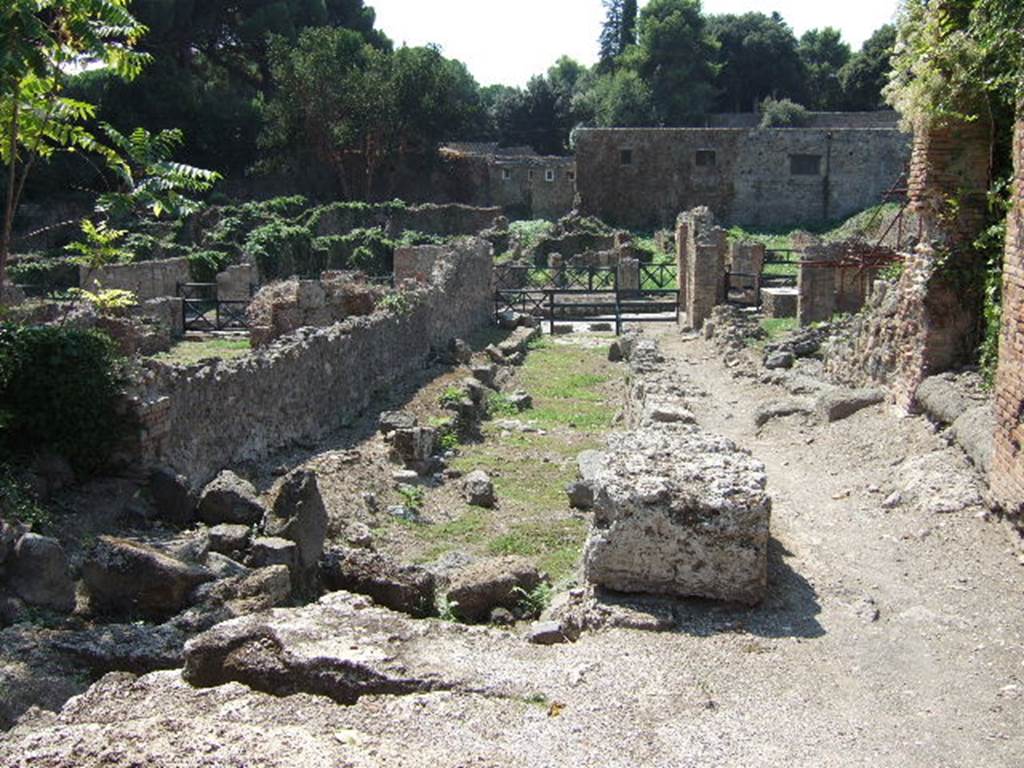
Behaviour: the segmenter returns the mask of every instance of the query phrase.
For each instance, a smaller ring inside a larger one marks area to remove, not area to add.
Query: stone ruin
[[[690,393],[681,372],[662,358],[654,341],[632,336],[618,341],[633,376],[627,402],[627,430],[610,435],[605,451],[580,463],[593,499],[594,520],[584,551],[584,572],[589,583],[612,590],[682,597],[703,597],[753,604],[763,599],[767,585],[767,560],[771,499],[765,491],[767,480],[763,465],[729,440],[706,432],[697,425],[686,401]]]
[[[363,273],[334,271],[322,273],[320,280],[301,280],[296,278],[267,285],[256,294],[248,308],[249,334],[253,349],[264,348],[278,338],[304,327],[325,327],[349,318],[370,315],[385,292],[383,287],[369,283]]]

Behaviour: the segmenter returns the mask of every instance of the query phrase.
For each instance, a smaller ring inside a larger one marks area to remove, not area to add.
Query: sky
[[[438,43],[446,56],[464,61],[480,84],[524,85],[531,76],[542,73],[563,54],[589,65],[597,60],[597,39],[604,16],[602,0],[365,0],[377,13],[377,26],[398,44],[419,45]],[[704,14],[778,11],[799,36],[808,29],[836,26],[855,51],[876,28],[893,20],[899,0],[703,0]]]

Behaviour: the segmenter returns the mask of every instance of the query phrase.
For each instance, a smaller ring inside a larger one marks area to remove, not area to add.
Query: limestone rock
[[[991,469],[996,421],[991,404],[972,406],[962,413],[952,424],[949,434],[964,451],[974,464],[987,476]]]
[[[250,527],[242,525],[224,523],[210,528],[208,533],[209,541],[209,549],[213,552],[228,555],[246,550],[252,535]]]
[[[9,586],[16,596],[29,605],[43,607],[66,613],[75,608],[75,586],[69,574],[69,564],[63,548],[56,539],[26,532],[16,543],[8,567]]]
[[[251,569],[231,558],[223,554],[216,552],[209,552],[205,560],[204,564],[217,579],[233,578],[251,573]]]
[[[594,501],[594,495],[592,486],[587,481],[581,480],[576,480],[566,486],[566,491],[568,498],[569,506],[574,509],[587,510],[592,508]]]
[[[791,368],[796,360],[793,353],[786,350],[782,350],[767,355],[764,361],[765,368],[772,369],[776,369]]]
[[[715,598],[752,604],[763,598],[767,582],[767,550],[771,501],[765,492],[766,478],[762,465],[724,438],[707,434],[694,427],[681,426],[663,429],[642,429],[610,435],[608,450],[595,474],[594,522],[584,552],[584,572],[590,583],[619,591]]]
[[[475,689],[507,694],[526,689],[521,682],[522,666],[496,665],[494,659],[515,657],[517,645],[512,638],[505,639],[482,633],[469,634],[467,628],[445,622],[413,620],[401,614],[372,606],[367,598],[334,591],[315,603],[298,609],[281,609],[224,622],[186,643],[183,677],[194,686],[209,687],[237,681],[257,690],[285,697],[300,692],[326,696],[342,704],[354,704],[361,696],[386,694],[397,695],[440,690]]]
[[[533,406],[532,396],[526,392],[519,391],[513,393],[508,396],[508,402],[520,412],[526,410],[531,409]]]
[[[277,537],[258,537],[253,540],[249,556],[245,563],[254,568],[264,568],[277,565],[285,566],[292,572],[297,569],[297,545],[292,541]]]
[[[915,398],[924,413],[937,422],[943,424],[952,424],[974,403],[950,379],[942,375],[928,376],[919,384],[915,393]]]
[[[321,582],[327,590],[343,590],[369,596],[379,605],[418,617],[428,616],[434,612],[435,578],[430,572],[418,566],[401,564],[385,555],[362,549],[350,549],[335,547],[326,552],[320,563]]]
[[[495,383],[495,378],[497,371],[497,366],[493,364],[474,365],[471,369],[472,375],[485,386],[490,387],[494,387]]]
[[[812,413],[812,405],[808,402],[796,399],[784,399],[782,400],[775,400],[760,404],[753,413],[753,421],[755,426],[759,428],[763,426],[773,419],[800,414],[808,415]]]
[[[867,407],[881,403],[886,399],[883,391],[876,389],[869,389],[849,390],[836,388],[823,393],[818,396],[817,409],[822,419],[829,422],[842,420]]]
[[[438,442],[438,431],[430,427],[397,428],[392,434],[391,451],[392,458],[419,472],[429,464]]]
[[[497,499],[493,483],[488,475],[483,470],[476,470],[467,474],[463,481],[463,491],[466,499],[470,505],[491,508],[496,505]]]
[[[148,545],[110,536],[102,536],[82,566],[82,574],[94,609],[99,611],[156,617],[172,615],[185,607],[189,593],[197,586],[214,578],[206,568],[179,561]]]
[[[316,474],[312,470],[301,469],[286,477],[274,502],[264,521],[264,532],[269,536],[287,539],[296,543],[296,564],[299,570],[305,572],[315,568],[323,551],[327,528],[327,514],[320,492]]]
[[[520,590],[529,592],[537,587],[542,581],[541,575],[530,561],[518,556],[507,556],[476,561],[454,575],[446,596],[456,615],[469,622],[486,621],[491,611],[497,607],[516,609],[523,598]]]
[[[264,510],[258,500],[256,491],[252,484],[228,470],[224,470],[204,488],[199,501],[198,510],[198,518],[210,526],[225,523],[248,525],[256,524],[263,518]]]
[[[86,630],[62,634],[53,641],[54,647],[86,664],[93,674],[100,675],[115,671],[143,674],[160,669],[179,669],[183,662],[183,648],[187,638],[182,631],[171,625],[154,626],[137,623],[126,624],[103,624]]]
[[[544,621],[536,622],[531,626],[528,637],[530,643],[541,645],[550,645],[564,643],[568,640],[559,621]]]
[[[411,429],[417,425],[417,419],[414,414],[403,411],[385,411],[380,414],[379,421],[379,429],[382,434],[387,435],[399,429]]]
[[[177,526],[188,526],[194,522],[196,513],[197,499],[186,478],[168,467],[157,467],[150,473],[148,487],[157,515],[160,519]]]

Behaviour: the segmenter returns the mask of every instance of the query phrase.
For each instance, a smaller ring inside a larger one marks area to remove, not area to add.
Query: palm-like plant
[[[190,215],[202,206],[191,195],[209,190],[222,175],[214,171],[199,168],[172,160],[173,153],[184,143],[184,134],[178,129],[161,130],[156,134],[140,127],[125,135],[105,122],[100,126],[113,152],[105,156],[108,166],[118,177],[120,189],[101,195],[96,206],[99,212],[117,218],[142,210],[147,210],[156,217],[166,214],[172,217]]]

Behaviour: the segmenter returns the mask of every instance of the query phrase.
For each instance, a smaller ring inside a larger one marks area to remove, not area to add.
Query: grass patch
[[[487,546],[490,553],[496,555],[519,555],[536,559],[540,568],[548,573],[555,582],[570,573],[581,555],[587,529],[586,522],[573,518],[557,521],[521,523],[514,526],[509,531],[490,540]]]
[[[203,360],[213,358],[225,360],[243,357],[251,352],[251,346],[248,338],[213,338],[200,341],[185,340],[173,345],[168,351],[152,356],[155,360],[174,365],[193,365]]]
[[[606,347],[586,348],[554,344],[546,340],[532,350],[521,372],[521,379],[526,389],[533,395],[534,405],[530,417],[544,427],[567,426],[585,432],[601,431],[610,428],[617,409],[606,398],[603,388],[618,372],[606,362],[607,352]]]
[[[763,318],[760,323],[761,328],[766,332],[769,340],[773,340],[784,334],[794,330],[798,327],[798,322],[796,318]]]

